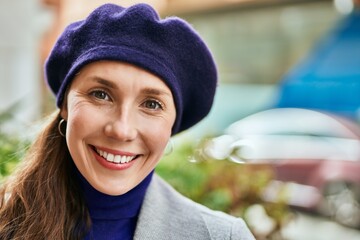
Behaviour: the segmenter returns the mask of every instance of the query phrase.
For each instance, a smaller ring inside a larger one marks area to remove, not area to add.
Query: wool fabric
[[[104,4],[93,11],[86,19],[70,24],[59,37],[52,50],[45,64],[45,77],[49,86],[56,97],[58,108],[62,105],[66,91],[74,77],[80,70],[85,65],[95,61],[110,60],[125,62],[138,66],[154,74],[163,80],[171,90],[176,108],[176,119],[172,131],[172,135],[189,128],[204,118],[210,111],[214,98],[217,82],[217,71],[213,57],[205,43],[191,25],[181,18],[171,17],[160,19],[159,15],[152,7],[146,4],[137,4],[126,8],[113,4]]]

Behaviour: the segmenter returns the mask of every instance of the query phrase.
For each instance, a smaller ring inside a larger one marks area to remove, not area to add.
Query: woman
[[[210,210],[182,196],[153,173],[170,137],[194,125],[207,115],[213,102],[217,78],[214,61],[206,46],[194,30],[185,22],[178,18],[159,19],[157,14],[149,5],[141,4],[126,8],[111,4],[104,4],[90,14],[87,19],[69,25],[57,41],[45,65],[45,73],[48,85],[56,96],[58,110],[53,118],[31,147],[29,154],[20,167],[2,188],[0,212],[0,239],[195,239],[254,239],[242,220],[222,213]]]

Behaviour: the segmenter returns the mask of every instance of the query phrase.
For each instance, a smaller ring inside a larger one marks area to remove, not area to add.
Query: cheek
[[[69,133],[70,142],[78,140],[82,140],[89,135],[96,133],[101,124],[101,119],[102,121],[101,115],[96,109],[88,107],[85,105],[79,105],[70,109],[68,117],[68,126],[67,126]]]
[[[161,122],[161,124],[153,124],[152,127],[147,126],[146,129],[147,140],[149,148],[152,153],[157,156],[162,155],[163,150],[165,149],[171,136],[171,134],[172,124]]]

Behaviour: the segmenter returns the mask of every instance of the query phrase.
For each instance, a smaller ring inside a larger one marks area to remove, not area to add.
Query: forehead
[[[80,81],[76,79],[80,79],[88,78],[95,79],[101,79],[109,81],[115,84],[127,83],[132,82],[132,83],[136,82],[140,84],[163,89],[171,93],[170,89],[162,79],[156,75],[142,68],[135,65],[123,62],[115,61],[107,61],[99,61],[93,62],[84,66],[75,76],[74,81]]]

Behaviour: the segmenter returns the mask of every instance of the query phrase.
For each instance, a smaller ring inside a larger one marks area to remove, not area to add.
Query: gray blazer
[[[168,184],[155,174],[154,175],[147,191],[139,217],[134,237],[135,240],[253,240],[255,239],[242,219],[231,216],[221,212],[211,210],[183,196],[175,190]]]

